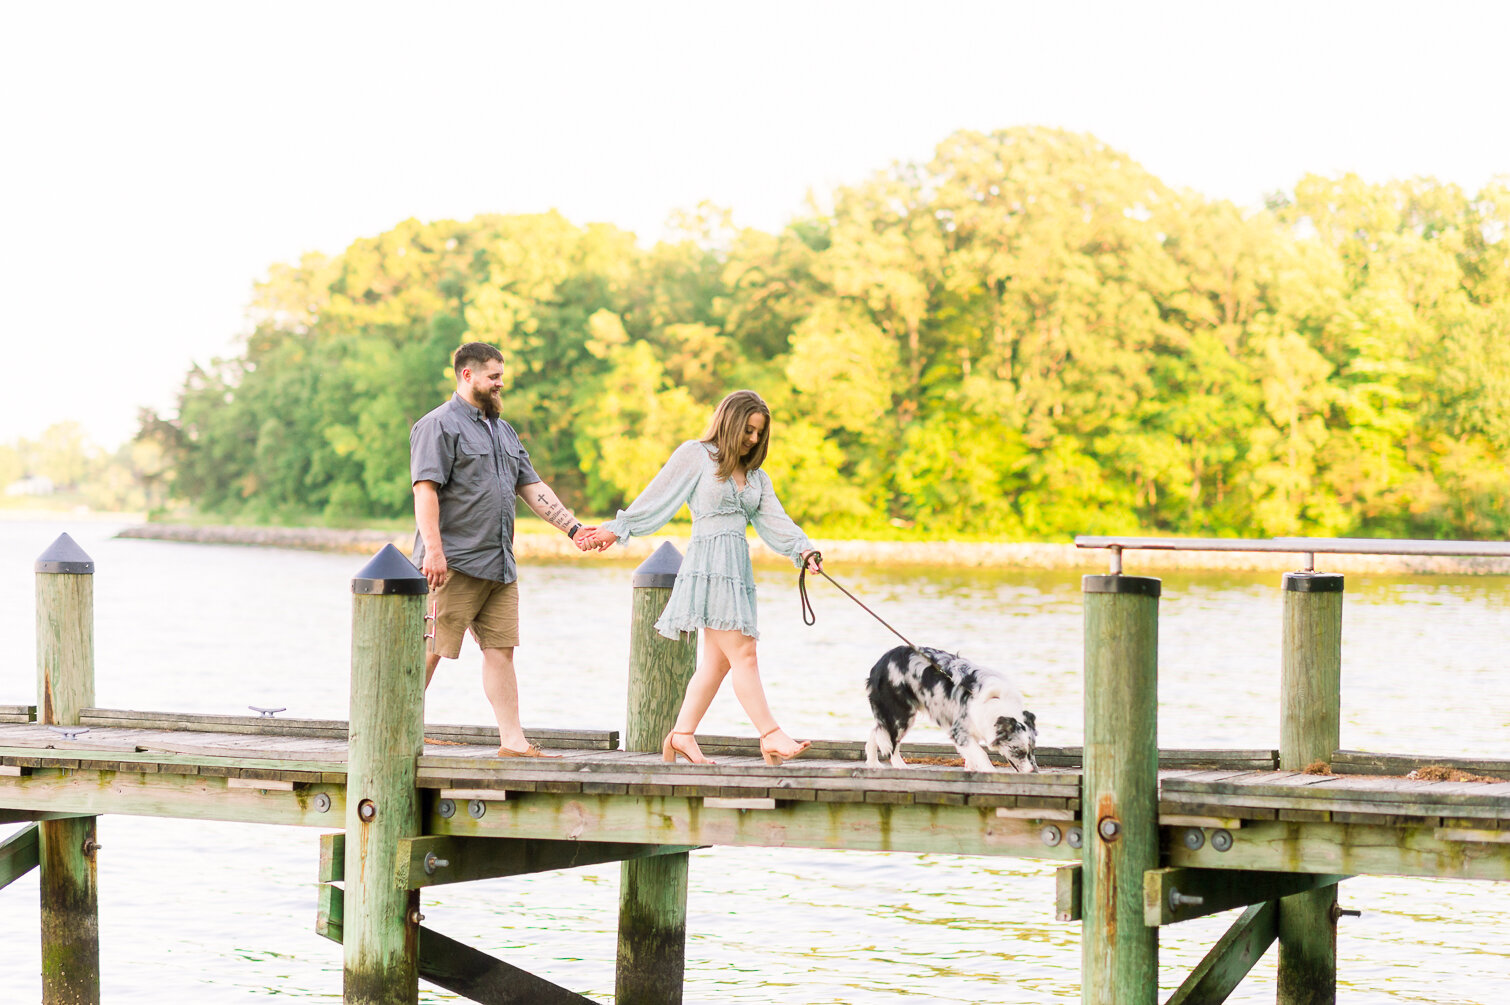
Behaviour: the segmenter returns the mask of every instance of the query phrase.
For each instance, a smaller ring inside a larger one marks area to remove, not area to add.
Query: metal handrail
[[[1510,557],[1510,542],[1488,542],[1436,540],[1283,537],[1266,539],[1129,537],[1079,535],[1073,541],[1078,548],[1111,550],[1111,573],[1121,574],[1121,553],[1124,549],[1139,550],[1264,552],[1296,553],[1305,555],[1305,571],[1314,571],[1314,555],[1318,553],[1465,557]]]

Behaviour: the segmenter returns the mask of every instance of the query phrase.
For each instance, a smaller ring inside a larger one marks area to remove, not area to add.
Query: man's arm
[[[531,510],[544,521],[567,533],[574,541],[583,528],[570,511],[558,498],[550,487],[542,481],[527,485],[520,489],[519,493]]]
[[[424,480],[414,482],[414,506],[416,522],[425,552],[421,568],[431,588],[436,589],[443,585],[448,577],[447,559],[443,551],[439,527],[439,507],[437,482]]]

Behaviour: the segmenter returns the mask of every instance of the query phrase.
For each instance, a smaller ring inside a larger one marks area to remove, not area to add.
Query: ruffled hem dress
[[[754,576],[745,529],[750,524],[769,547],[801,566],[801,555],[814,545],[783,510],[767,474],[759,469],[748,473],[744,490],[717,476],[716,447],[695,440],[682,443],[634,503],[601,525],[622,541],[656,532],[686,504],[692,513],[691,539],[664,612],[654,626],[661,635],[670,638],[701,628],[734,630],[758,639]]]

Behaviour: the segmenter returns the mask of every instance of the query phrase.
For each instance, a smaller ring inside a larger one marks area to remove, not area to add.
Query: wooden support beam
[[[995,817],[994,808],[937,804],[780,802],[775,810],[757,812],[705,809],[701,797],[588,795],[581,793],[533,792],[490,807],[481,819],[459,812],[447,818],[432,810],[424,819],[424,833],[694,846],[797,847],[837,850],[875,850],[1022,857],[1066,861],[1078,861],[1081,852],[1062,840],[1052,847],[1044,843],[1041,824],[1033,820]]]
[[[1055,920],[1061,922],[1077,922],[1082,920],[1083,876],[1083,866],[1079,863],[1057,867],[1055,875]]]
[[[344,821],[346,787],[338,783],[310,784],[290,793],[228,788],[224,776],[130,771],[38,768],[28,777],[0,779],[0,802],[17,811],[77,816],[107,813],[330,828]]]
[[[424,619],[428,589],[425,577],[389,544],[352,579],[353,617],[344,873],[350,898],[343,923],[343,993],[345,1005],[414,1005],[418,999],[417,941],[419,924],[418,893],[397,883],[398,841],[420,834],[420,811],[416,780],[417,761],[423,746],[423,700],[425,680]]]
[[[537,976],[449,938],[421,925],[418,929],[418,976],[443,989],[484,1005],[594,1005],[590,1000]],[[342,888],[329,884],[321,884],[316,933],[341,944],[344,937],[344,906]]]
[[[551,841],[489,837],[464,837],[428,835],[399,841],[398,882],[411,888],[528,874],[672,854],[683,854],[695,849],[687,846],[663,846],[614,842]],[[341,882],[344,878],[344,833],[321,834],[319,882]]]
[[[345,836],[343,831],[319,835],[319,871],[318,880],[322,883],[340,882],[344,880],[345,860]]]
[[[69,819],[80,816],[86,816],[91,814],[80,814],[25,810],[0,809],[0,824],[29,823],[52,820]]]
[[[344,921],[344,897],[342,888],[331,883],[322,883],[318,885],[317,904],[316,933],[338,943],[343,943]]]
[[[1168,1000],[1165,1005],[1220,1005],[1228,998],[1277,937],[1277,905],[1273,901],[1250,906],[1228,930]]]
[[[1280,770],[1302,771],[1315,762],[1325,762],[1340,744],[1341,640],[1344,576],[1311,572],[1286,574],[1283,578],[1283,614]],[[1278,1005],[1333,1005],[1336,1000],[1336,890],[1334,885],[1285,897],[1278,906]]]
[[[87,816],[43,821],[37,824],[40,883],[43,1005],[98,1005],[100,998],[96,818]],[[80,710],[94,703],[94,670],[93,561],[64,533],[35,561],[38,721],[44,725],[78,725]],[[33,779],[14,778],[7,782],[25,784]]]
[[[678,1005],[682,1000],[685,957],[687,875],[690,861],[686,853],[623,861],[621,873],[615,1000],[619,1005]],[[667,541],[635,570],[633,577],[627,705],[624,747],[627,751],[658,752],[664,737],[674,728],[688,681],[696,670],[696,633],[685,633],[673,641],[660,636],[654,625],[668,602],[681,562],[681,554]],[[708,812],[739,812],[757,804],[773,812],[775,800],[753,795],[753,800],[719,796],[702,800]]]
[[[1143,576],[1083,576],[1084,616],[1084,749],[1083,796],[1082,1005],[1156,1005],[1158,986],[1158,929],[1142,925],[1141,899],[1144,873],[1159,865],[1157,713],[1157,643],[1159,580]]]
[[[429,835],[400,841],[398,863],[400,883],[412,888],[534,873],[620,861],[628,861],[690,852],[689,846],[640,845],[618,842],[547,841],[524,839],[474,838]]]
[[[0,843],[0,890],[5,887],[34,868],[39,864],[39,847],[38,828],[36,824],[31,824],[8,837]]]
[[[1436,837],[1434,826],[1401,826],[1298,821],[1250,821],[1241,831],[1231,832],[1232,844],[1226,852],[1218,851],[1209,840],[1199,850],[1177,843],[1169,847],[1164,858],[1168,865],[1207,869],[1233,869],[1361,875],[1382,875],[1510,881],[1510,845],[1446,840]]]
[[[1161,868],[1145,872],[1144,899],[1144,922],[1150,926],[1161,926],[1221,912],[1237,907],[1271,901],[1303,892],[1332,887],[1347,877],[1338,875],[1208,869]]]

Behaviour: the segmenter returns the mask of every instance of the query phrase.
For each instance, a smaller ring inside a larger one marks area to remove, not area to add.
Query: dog
[[[921,710],[936,724],[946,730],[969,770],[994,771],[987,749],[994,750],[1018,772],[1036,772],[1036,721],[1033,713],[1024,709],[1023,697],[1004,674],[954,654],[931,648],[899,646],[886,653],[870,670],[866,691],[876,722],[866,745],[867,766],[877,767],[884,758],[894,767],[906,767],[898,746]]]

